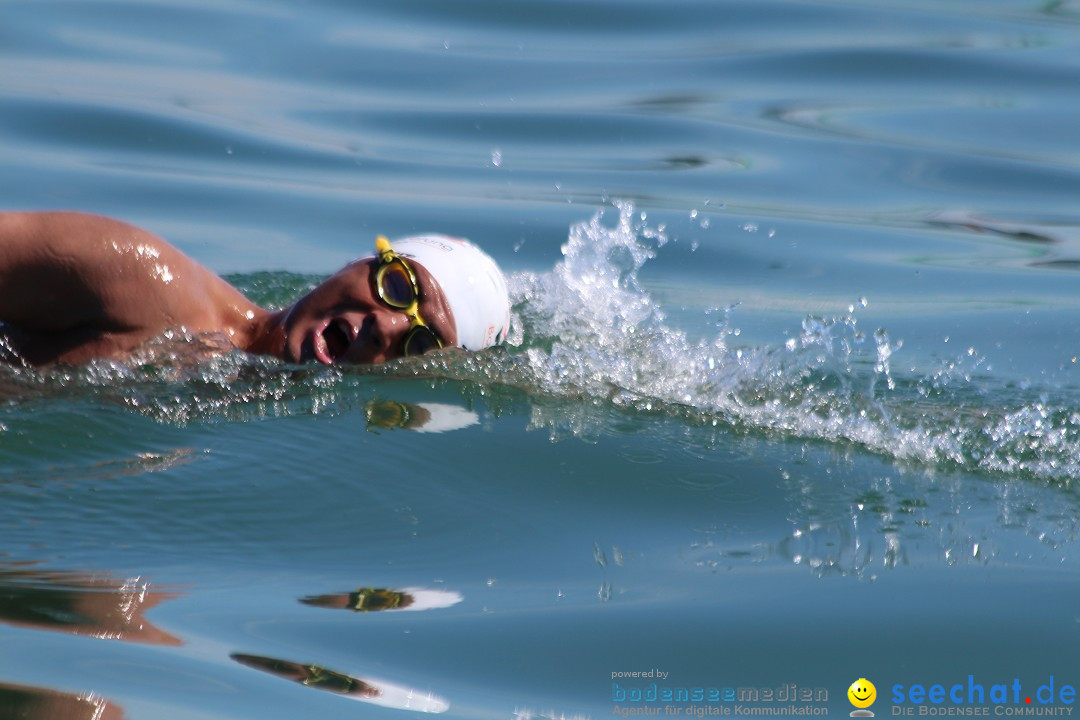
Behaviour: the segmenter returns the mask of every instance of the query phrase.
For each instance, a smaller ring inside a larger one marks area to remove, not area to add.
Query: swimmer
[[[450,347],[478,350],[503,342],[509,327],[509,302],[504,276],[491,258],[469,242],[440,235],[411,236],[392,243],[378,237],[374,254],[351,262],[287,308],[273,311],[259,307],[226,281],[152,233],[115,219],[75,212],[0,212],[0,340],[16,358],[35,366],[57,363],[79,364],[94,359],[123,360],[144,343],[172,329],[226,338],[231,346],[250,353],[268,355],[293,363],[376,363]]]

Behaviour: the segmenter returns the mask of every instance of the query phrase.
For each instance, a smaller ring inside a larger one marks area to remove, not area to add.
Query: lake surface
[[[0,5],[0,209],[69,208],[114,215],[157,232],[267,305],[282,307],[349,260],[371,252],[374,236],[437,231],[473,238],[508,270],[515,309],[510,344],[489,352],[340,370],[234,355],[194,363],[182,343],[162,339],[134,363],[0,373],[0,718],[566,718],[851,713],[848,687],[863,677],[877,686],[876,716],[929,711],[1068,714],[1080,679],[1080,321],[1080,4],[1073,1],[751,2],[633,0],[145,2],[5,0]]]

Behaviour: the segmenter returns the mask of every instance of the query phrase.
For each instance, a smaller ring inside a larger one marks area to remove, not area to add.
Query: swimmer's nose
[[[394,359],[399,356],[395,351],[395,345],[408,329],[408,320],[400,313],[376,311],[366,316],[357,339],[363,344],[361,350],[362,362],[381,362]]]

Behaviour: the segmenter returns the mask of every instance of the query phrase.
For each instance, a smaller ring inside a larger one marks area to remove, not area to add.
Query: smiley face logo
[[[865,709],[872,705],[876,699],[876,688],[872,683],[864,678],[860,678],[851,685],[848,690],[848,696],[849,700],[855,708]]]

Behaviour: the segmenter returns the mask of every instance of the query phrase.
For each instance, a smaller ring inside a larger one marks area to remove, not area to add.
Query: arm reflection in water
[[[30,720],[123,720],[124,716],[123,709],[94,692],[78,694],[65,693],[40,688],[0,683],[0,718],[24,718]]]
[[[178,647],[183,641],[148,622],[145,613],[160,603],[178,596],[175,592],[151,589],[149,581],[136,577],[123,580],[67,571],[46,570],[15,564],[0,565],[0,623],[34,629],[64,632],[74,635]]]

